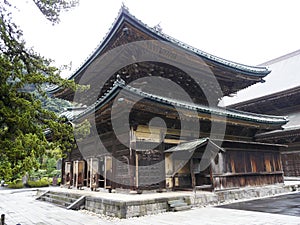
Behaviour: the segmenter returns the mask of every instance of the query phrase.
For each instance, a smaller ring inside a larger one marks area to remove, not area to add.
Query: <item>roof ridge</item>
[[[268,66],[272,64],[277,63],[277,62],[285,60],[300,54],[300,49],[297,50],[292,52],[290,52],[288,53],[275,58],[267,61],[258,65],[259,66]]]

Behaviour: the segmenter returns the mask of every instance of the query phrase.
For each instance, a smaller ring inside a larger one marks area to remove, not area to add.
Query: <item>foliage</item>
[[[43,108],[56,113],[58,115],[64,111],[67,110],[65,109],[72,106],[72,104],[68,101],[63,99],[57,98],[46,97],[41,95],[40,94],[35,92],[36,93],[34,93],[36,97],[41,103]]]
[[[76,85],[73,81],[65,80],[60,77],[58,70],[50,65],[51,61],[41,56],[32,49],[27,49],[22,38],[22,32],[12,20],[11,14],[9,11],[11,5],[8,0],[4,0],[0,5],[0,179],[13,180],[31,170],[39,167],[39,159],[54,149],[61,152],[65,152],[73,146],[74,140],[72,126],[66,123],[64,119],[58,117],[55,113],[43,108],[41,103],[32,92],[31,87],[42,96],[46,96],[44,89],[44,84],[52,84],[67,88],[76,89]],[[71,2],[60,0],[34,0],[35,3],[48,20],[57,23],[59,15],[63,9],[68,9],[74,5],[76,1]]]
[[[48,178],[57,177],[61,175],[61,171],[56,169],[57,160],[55,158],[51,158],[47,156],[43,156],[45,157],[41,159],[40,165],[39,169],[31,171],[29,174],[30,179],[35,180],[43,178]]]
[[[62,10],[67,10],[78,5],[79,1],[77,0],[65,1],[67,0],[50,0],[52,1],[46,0],[33,0],[34,2],[45,17],[53,23],[56,23],[60,21],[59,19],[59,15]]]
[[[90,122],[86,119],[85,120],[80,123],[79,123],[75,125],[74,126],[74,135],[77,141],[81,141],[84,138],[90,134],[91,126]]]
[[[61,174],[61,170],[53,170],[50,174],[51,177],[59,177]]]
[[[49,186],[50,182],[46,179],[42,179],[35,181],[30,181],[30,179],[27,183],[28,187],[32,187],[30,188],[37,187],[45,187]]]
[[[36,180],[43,178],[41,177],[46,177],[47,175],[47,171],[42,169],[37,169],[37,170],[30,172],[29,177],[31,178],[29,179]]]
[[[12,182],[8,182],[8,188],[17,189],[25,187],[24,186],[22,182],[23,181],[18,179]]]

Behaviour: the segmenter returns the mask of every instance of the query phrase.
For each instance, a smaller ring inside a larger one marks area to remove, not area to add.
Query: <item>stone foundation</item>
[[[154,214],[160,213],[168,211],[168,206],[167,201],[170,199],[162,198],[148,200],[136,201],[131,201],[123,202],[125,201],[108,200],[95,197],[86,197],[85,208],[86,209],[93,212],[106,215],[120,218],[124,218],[135,217]]]
[[[88,195],[88,192],[85,193],[85,200],[84,207],[85,209],[96,213],[114,217],[122,218],[137,217],[147,215],[156,214],[169,211],[171,210],[168,205],[168,201],[183,199],[185,203],[194,207],[199,207],[223,204],[264,197],[270,197],[275,195],[293,193],[291,192],[300,191],[300,184],[298,181],[297,184],[287,185],[282,184],[259,187],[247,187],[238,189],[234,189],[211,192],[198,191],[194,192],[188,192],[179,194],[174,191],[174,195],[171,193],[158,193],[147,197],[147,194],[138,200],[130,200],[135,199],[133,194],[131,199],[128,194],[124,194],[124,200],[121,194],[120,199],[113,198],[111,199],[108,197],[114,193],[107,193],[107,196],[101,197]],[[76,190],[75,192],[81,193]]]
[[[237,200],[243,200],[257,198],[265,197],[269,197],[275,195],[287,193],[298,190],[298,187],[294,188],[290,186],[276,185],[272,186],[260,187],[252,187],[240,189],[223,191],[216,192],[217,196],[218,196],[218,200],[220,203],[236,201]]]

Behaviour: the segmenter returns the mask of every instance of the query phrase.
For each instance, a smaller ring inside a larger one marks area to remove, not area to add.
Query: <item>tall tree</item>
[[[22,175],[26,172],[38,166],[38,158],[51,149],[59,149],[63,152],[71,147],[73,140],[73,134],[72,127],[67,124],[53,112],[46,110],[28,87],[33,87],[40,95],[46,96],[43,87],[46,84],[53,84],[74,89],[76,89],[75,83],[61,78],[57,69],[50,65],[51,61],[46,59],[31,49],[26,48],[25,43],[22,37],[22,32],[19,28],[13,21],[10,8],[13,7],[8,0],[4,0],[0,5],[0,179],[14,179],[17,174]],[[78,1],[56,0],[32,0],[44,15],[49,20],[54,24],[59,22],[59,15],[63,10],[67,10],[77,5]]]

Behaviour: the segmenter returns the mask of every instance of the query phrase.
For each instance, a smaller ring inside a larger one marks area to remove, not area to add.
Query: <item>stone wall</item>
[[[229,203],[240,200],[246,200],[265,197],[270,197],[276,195],[282,194],[286,194],[290,193],[294,191],[300,191],[300,185],[285,185],[273,185],[258,187],[248,187],[236,189],[227,190],[212,192],[213,193],[196,192],[190,196],[191,205],[196,206],[200,206],[215,205],[225,203]]]
[[[86,209],[93,212],[110,216],[121,218],[137,217],[140,216],[155,214],[168,211],[168,205],[167,203],[168,199],[164,198],[153,199],[149,200],[137,201],[128,201],[126,202],[122,201],[110,200],[92,197],[86,197],[85,208]]]

